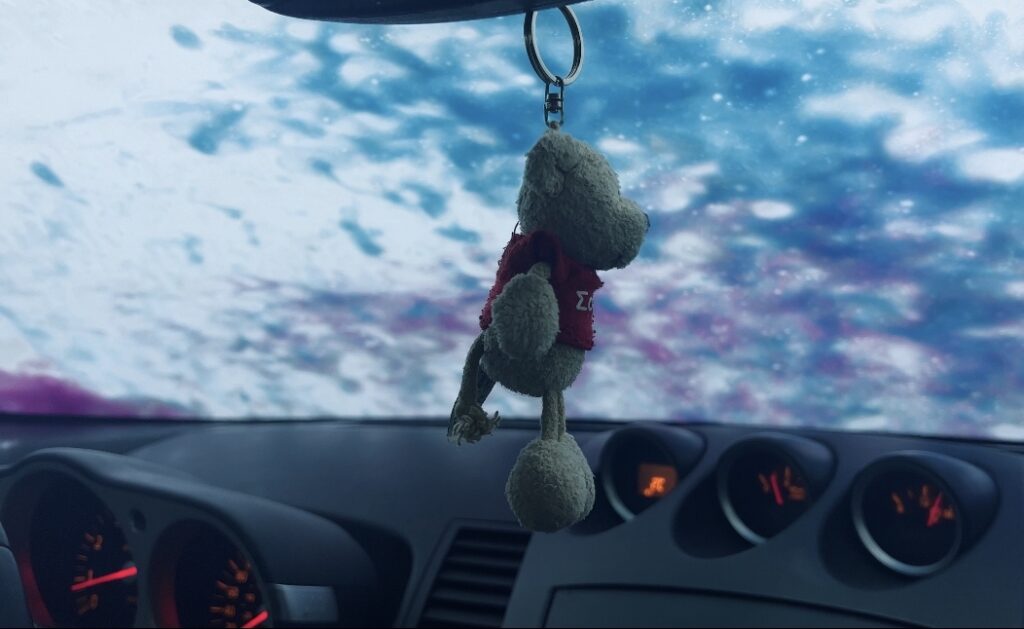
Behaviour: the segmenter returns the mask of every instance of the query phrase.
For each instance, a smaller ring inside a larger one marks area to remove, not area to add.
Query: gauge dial
[[[202,528],[182,550],[175,573],[174,589],[179,623],[184,627],[249,628],[269,626],[270,617],[252,565],[243,552],[221,534],[211,529]]]
[[[858,534],[870,552],[885,565],[899,572],[911,575],[927,574],[945,565],[958,552],[961,536],[960,510],[953,495],[940,479],[920,470],[909,468],[897,468],[883,472],[858,485],[854,498],[855,523]]]
[[[727,466],[720,480],[720,495],[725,513],[729,521],[739,534],[752,543],[761,543],[779,533],[799,517],[809,506],[811,496],[804,475],[794,463],[780,453],[767,449],[759,449],[744,453]]]
[[[36,585],[53,623],[59,626],[89,627],[130,626],[134,622],[138,600],[137,579],[138,571],[122,531],[111,512],[83,485],[71,481],[54,484],[41,495],[32,520],[30,554]]]

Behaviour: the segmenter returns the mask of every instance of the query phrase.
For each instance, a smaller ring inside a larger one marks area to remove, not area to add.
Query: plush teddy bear
[[[452,441],[473,443],[495,430],[500,420],[497,412],[490,418],[481,406],[496,382],[513,391],[542,399],[541,435],[522,449],[507,481],[506,494],[511,509],[522,526],[535,531],[554,532],[584,519],[593,507],[595,494],[593,472],[573,437],[567,433],[563,390],[570,386],[581,371],[586,352],[593,347],[594,293],[603,285],[595,271],[626,267],[636,256],[651,223],[636,203],[621,196],[617,176],[606,159],[586,144],[556,129],[549,129],[527,154],[524,179],[517,202],[521,234],[513,234],[502,256],[496,278],[480,317],[482,333],[475,340],[465,362],[460,391],[451,414],[447,437]]]

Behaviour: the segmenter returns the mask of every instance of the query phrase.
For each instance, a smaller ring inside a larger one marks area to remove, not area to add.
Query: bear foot
[[[595,497],[595,482],[590,466],[572,435],[563,434],[558,440],[538,438],[530,442],[520,453],[507,481],[506,496],[513,513],[523,527],[534,531],[555,532],[583,520],[593,508]]]

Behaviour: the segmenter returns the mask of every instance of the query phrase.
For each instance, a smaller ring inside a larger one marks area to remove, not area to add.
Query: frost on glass
[[[526,61],[519,18],[434,26],[373,27],[291,21],[238,0],[202,2],[16,3],[0,22],[0,138],[0,411],[203,417],[446,416],[458,389],[459,372],[501,252],[515,224],[514,205],[526,150],[541,132],[541,87]],[[577,6],[588,46],[583,77],[567,91],[567,130],[607,152],[628,193],[651,214],[653,227],[639,261],[609,274],[596,303],[597,346],[567,400],[571,417],[694,419],[772,425],[794,424],[1024,438],[1024,124],[1024,3],[996,1],[840,0],[694,2],[597,0]],[[537,415],[537,401],[497,392],[487,405],[508,415]],[[556,19],[543,36],[567,37]]]

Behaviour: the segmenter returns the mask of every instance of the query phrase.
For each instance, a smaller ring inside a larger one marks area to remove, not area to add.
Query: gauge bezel
[[[195,519],[177,521],[164,530],[155,543],[155,550],[150,560],[151,567],[148,582],[152,603],[154,619],[161,627],[182,627],[179,614],[176,587],[178,565],[186,548],[202,535],[209,534],[222,538],[236,550],[241,553],[250,564],[253,576],[262,595],[264,608],[270,613],[270,617],[263,626],[273,627],[274,611],[272,607],[271,593],[252,554],[240,540],[230,532],[203,520]]]
[[[793,522],[789,523],[783,530],[805,515],[813,506],[831,478],[834,467],[831,450],[821,443],[802,437],[780,433],[764,433],[751,436],[735,443],[724,452],[720,459],[716,472],[716,491],[719,504],[730,526],[745,540],[754,545],[764,544],[770,539],[754,531],[738,514],[729,491],[729,482],[734,466],[743,458],[756,454],[767,454],[778,458],[795,468],[806,484],[807,496],[806,506]]]
[[[601,486],[611,507],[623,521],[628,522],[678,490],[688,472],[692,470],[702,455],[705,448],[703,438],[688,430],[656,424],[637,423],[618,430],[609,438],[602,451],[599,475]],[[677,479],[675,487],[664,496],[635,512],[629,506],[619,494],[616,484],[616,474],[622,471],[622,465],[635,463],[629,451],[639,446],[652,449],[664,457],[664,464],[675,468]]]
[[[956,557],[962,549],[965,537],[964,522],[965,513],[962,501],[950,484],[944,478],[927,467],[910,459],[892,458],[877,462],[861,473],[855,482],[851,496],[851,510],[854,527],[859,539],[871,556],[884,566],[902,575],[912,577],[921,577],[933,574],[948,566]],[[871,533],[866,522],[864,511],[865,494],[869,485],[882,476],[897,472],[911,473],[934,485],[947,495],[951,497],[956,515],[954,540],[946,554],[934,563],[925,565],[914,565],[899,560],[883,549]]]
[[[55,483],[74,480],[72,476],[50,471],[32,473],[22,478],[12,487],[0,512],[0,517],[4,522],[22,581],[27,604],[31,618],[36,626],[53,627],[56,623],[44,601],[34,570],[31,551],[31,522],[42,494]]]
[[[21,578],[29,613],[36,626],[47,627],[60,626],[53,614],[40,587],[34,566],[32,526],[41,500],[52,488],[62,485],[71,486],[90,495],[92,500],[112,514],[114,524],[125,534],[127,544],[127,530],[107,503],[90,483],[74,475],[59,470],[43,470],[26,474],[12,486],[0,511],[0,518],[4,521]],[[143,603],[141,595],[144,588],[140,579],[137,583],[138,603],[135,608],[133,624],[138,621]],[[139,564],[139,554],[131,550],[134,561]]]

